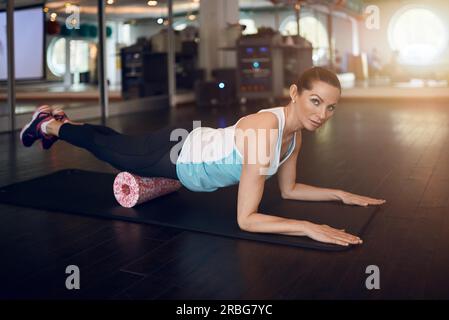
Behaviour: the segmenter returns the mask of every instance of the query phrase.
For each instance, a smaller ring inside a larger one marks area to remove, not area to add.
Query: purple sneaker
[[[52,119],[51,110],[48,106],[44,106],[37,109],[34,113],[31,121],[24,126],[20,133],[20,139],[22,143],[25,147],[29,147],[37,140],[44,138],[48,139],[50,136],[44,134],[40,129],[43,122],[47,121]]]
[[[69,119],[66,114],[62,109],[58,108],[52,111],[52,113],[53,117],[58,121],[65,123],[65,122],[69,121]]]
[[[60,122],[64,123],[69,121],[69,119],[66,114],[62,109],[58,108],[54,109],[51,113],[54,119]],[[59,138],[56,136],[46,136],[44,133],[44,136],[41,141],[41,142],[43,149],[49,149]]]
[[[42,137],[41,142],[42,148],[46,150],[51,148],[52,145],[59,139],[57,136],[53,136],[47,135],[42,132]],[[49,118],[48,120],[50,120]]]

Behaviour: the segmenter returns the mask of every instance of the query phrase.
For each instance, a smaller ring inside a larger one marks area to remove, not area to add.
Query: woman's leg
[[[91,127],[98,132],[107,135],[117,135],[122,134],[109,127],[105,126],[98,125],[94,125],[90,124]]]
[[[47,125],[47,134],[56,135],[61,139],[81,148],[88,150],[98,158],[110,164],[117,169],[130,172],[142,176],[148,176],[163,177],[177,179],[176,170],[176,164],[170,160],[170,150],[178,141],[170,141],[170,136],[171,128],[167,128],[141,136],[132,136],[121,134],[108,127],[79,123],[67,123],[63,124],[57,121],[53,121]]]

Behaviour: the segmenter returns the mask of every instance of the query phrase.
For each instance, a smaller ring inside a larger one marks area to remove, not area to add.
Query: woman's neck
[[[295,113],[295,108],[293,107],[291,101],[288,105],[284,106],[285,124],[284,131],[286,135],[289,135],[297,131],[299,131],[300,132],[303,128],[302,124],[298,122],[297,116]]]

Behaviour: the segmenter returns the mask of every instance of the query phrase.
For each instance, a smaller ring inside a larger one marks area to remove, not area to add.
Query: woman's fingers
[[[366,197],[364,197],[361,199],[365,201],[369,204],[381,204],[386,202],[386,200],[382,199],[378,199]]]
[[[354,242],[349,241],[333,236],[329,236],[328,238],[329,240],[327,242],[336,244],[345,246],[349,246],[351,244],[357,244]]]
[[[376,199],[363,196],[356,195],[352,195],[349,199],[349,203],[347,204],[351,204],[363,206],[374,205],[378,205],[382,204],[386,202],[386,200],[382,199]]]
[[[349,246],[349,243],[347,242],[336,239],[332,239],[334,240],[330,243],[332,243],[344,246]]]
[[[362,240],[360,238],[352,236],[344,235],[334,235],[333,237],[338,240],[346,242],[353,244],[363,243],[362,242]]]
[[[362,240],[357,236],[352,235],[347,233],[337,233],[336,232],[335,237],[341,240],[343,240],[352,243],[356,244],[358,243],[362,243]]]
[[[332,228],[330,227],[326,227],[326,232],[328,237],[330,237],[335,240],[342,241],[346,243],[356,244],[364,242],[358,237],[350,234],[349,234],[341,230]]]
[[[334,233],[332,236],[341,240],[342,240],[353,243],[358,243],[362,240],[359,237],[355,236],[345,233],[337,232],[339,233]]]
[[[348,246],[349,245],[349,241],[344,241],[344,240],[327,233],[323,233],[319,239],[316,239],[322,242]]]
[[[357,236],[346,233],[344,229],[339,229],[333,228],[327,225],[313,225],[313,223],[308,233],[308,236],[313,239],[323,242],[336,244],[346,246],[352,244],[354,245],[362,243],[362,240]]]

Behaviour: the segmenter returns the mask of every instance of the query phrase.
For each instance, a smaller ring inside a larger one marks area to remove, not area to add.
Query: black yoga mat
[[[236,219],[236,206],[237,190],[236,186],[221,189],[211,193],[195,193],[184,188],[174,193],[155,199],[132,208],[121,207],[114,198],[112,188],[115,174],[69,169],[0,188],[0,202],[19,206],[105,218],[173,227],[188,230],[235,238],[260,241],[285,245],[316,249],[337,251],[347,249],[345,247],[317,242],[306,237],[251,233],[239,230]],[[364,207],[348,206],[338,202],[312,202],[285,200],[281,199],[275,183],[269,179],[266,184],[264,195],[259,210],[265,213],[290,218],[315,222],[346,230],[350,233],[360,236],[372,218],[378,207]]]

